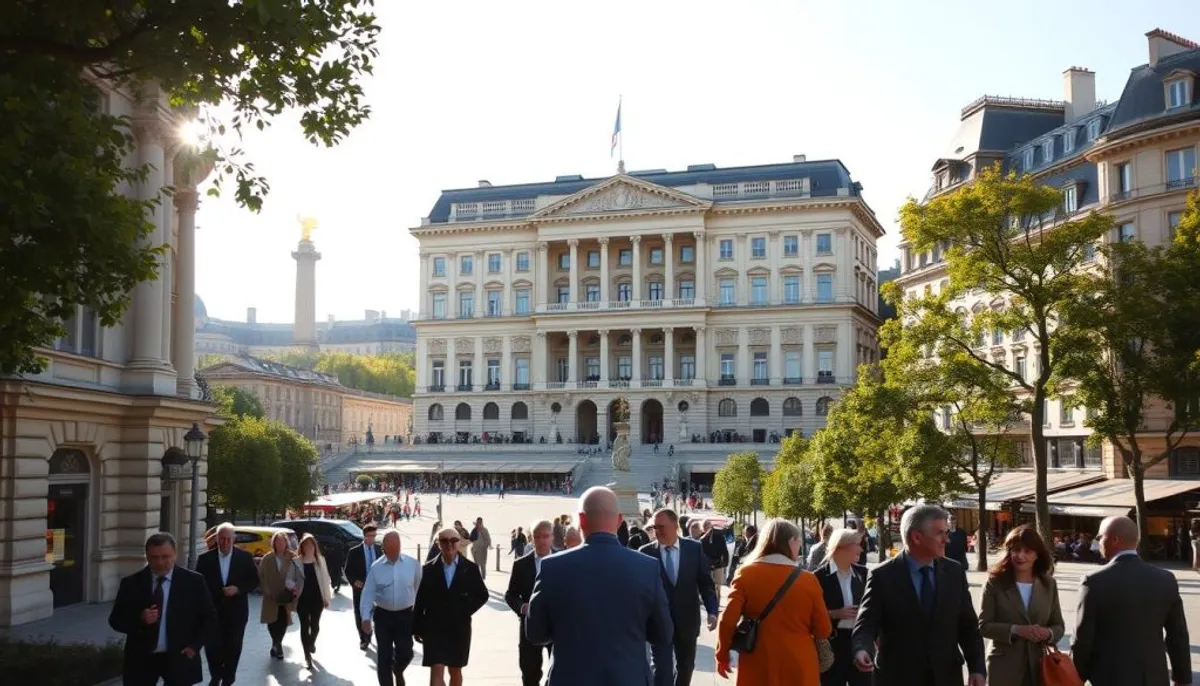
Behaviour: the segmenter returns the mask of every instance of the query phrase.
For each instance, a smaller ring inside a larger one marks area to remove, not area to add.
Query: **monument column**
[[[302,227],[302,236],[296,251],[291,252],[297,264],[295,296],[295,310],[293,336],[293,344],[314,352],[318,349],[318,345],[315,320],[315,263],[321,259],[321,254],[315,250],[315,246],[311,239],[311,233],[317,226],[316,220],[311,218],[302,218],[300,222]]]
[[[664,300],[672,301],[676,298],[674,268],[673,234],[666,234],[663,236],[664,242],[664,259],[665,269]]]
[[[702,232],[697,231],[692,233],[696,241],[694,249],[695,263],[695,292],[696,304],[706,304],[706,286],[710,275],[707,270],[708,242],[706,234]]]
[[[568,330],[568,337],[569,346],[568,355],[568,365],[567,388],[575,388],[577,383],[578,353],[578,330]]]
[[[673,328],[667,327],[662,330],[663,332],[665,348],[664,359],[664,386],[673,386],[675,375],[675,350]]]
[[[602,388],[607,387],[609,383],[609,331],[603,329],[598,331],[600,342],[600,377],[598,386]]]
[[[600,286],[601,293],[600,298],[602,303],[601,307],[607,308],[610,300],[609,255],[609,237],[599,237],[600,249],[600,260],[601,268],[600,277],[601,281]]]
[[[569,253],[569,305],[573,310],[576,303],[580,302],[579,294],[580,284],[580,272],[578,264],[578,239],[568,239]]]
[[[643,360],[642,359],[642,349],[641,328],[635,328],[630,330],[632,343],[632,372],[630,387],[637,388],[641,386]]]
[[[194,308],[195,286],[195,213],[198,206],[198,195],[195,187],[183,187],[175,192],[174,203],[178,216],[177,283],[177,300],[173,319],[175,344],[173,362],[177,372],[177,394],[191,399],[197,388],[195,377],[195,321]]]
[[[641,236],[635,236],[630,237],[632,245],[632,299],[635,303],[631,306],[639,307],[643,291],[641,257]]]

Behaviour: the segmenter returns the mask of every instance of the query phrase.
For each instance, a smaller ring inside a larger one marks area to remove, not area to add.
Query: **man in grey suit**
[[[526,613],[525,629],[528,642],[538,645],[554,644],[547,686],[652,686],[652,674],[646,656],[646,646],[672,643],[672,622],[657,560],[622,546],[615,535],[621,518],[616,495],[605,487],[593,487],[580,496],[579,521],[586,538],[582,545],[543,559]]]
[[[1109,563],[1081,579],[1072,655],[1080,677],[1094,686],[1160,685],[1168,682],[1167,657],[1170,662],[1170,679],[1175,685],[1192,684],[1188,627],[1174,574],[1145,563],[1136,553],[1139,535],[1135,522],[1125,517],[1109,517],[1101,523],[1099,535],[1100,552]]]

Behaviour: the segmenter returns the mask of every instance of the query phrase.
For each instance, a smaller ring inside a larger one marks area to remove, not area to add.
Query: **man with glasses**
[[[413,657],[414,607],[422,578],[422,568],[416,560],[400,553],[401,542],[399,532],[389,529],[383,536],[383,556],[372,565],[362,588],[361,607],[355,605],[362,618],[360,632],[370,636],[373,622],[377,648],[377,674],[380,686],[405,686],[403,673]]]
[[[445,672],[449,672],[450,686],[462,686],[462,668],[468,664],[471,639],[471,620],[473,615],[488,602],[489,594],[477,565],[460,554],[460,544],[463,538],[456,529],[448,528],[439,532],[436,538],[441,555],[436,559],[425,563],[413,613],[413,636],[423,644],[423,665],[431,668],[430,686],[445,686]]]

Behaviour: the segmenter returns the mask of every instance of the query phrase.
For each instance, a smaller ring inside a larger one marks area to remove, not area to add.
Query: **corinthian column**
[[[195,325],[194,306],[195,284],[195,215],[198,205],[198,194],[195,188],[183,188],[176,191],[173,199],[178,218],[178,240],[176,264],[177,274],[177,294],[175,314],[173,319],[174,329],[173,335],[174,341],[173,362],[177,372],[177,395],[191,398],[196,390],[195,375]]]

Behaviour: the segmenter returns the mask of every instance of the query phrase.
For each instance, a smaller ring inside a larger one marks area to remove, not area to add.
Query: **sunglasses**
[[[438,540],[439,544],[445,545],[450,544],[456,544],[462,539],[456,538],[439,538]]]

